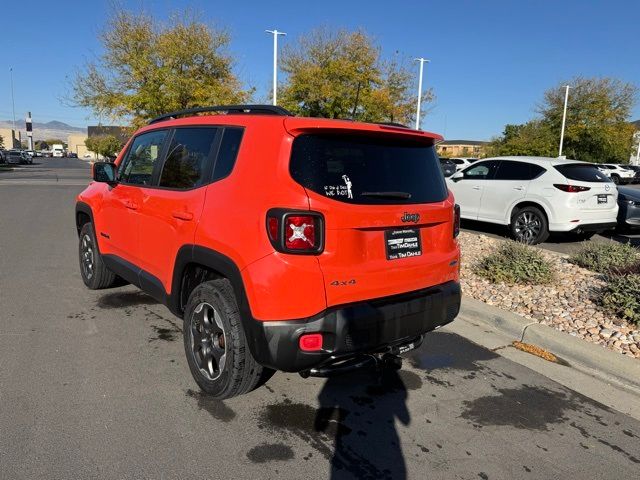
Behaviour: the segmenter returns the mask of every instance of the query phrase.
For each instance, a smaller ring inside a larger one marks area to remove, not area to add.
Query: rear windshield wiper
[[[374,192],[362,192],[361,195],[362,196],[372,197],[389,198],[411,199],[411,194],[407,192],[391,191],[376,191]]]

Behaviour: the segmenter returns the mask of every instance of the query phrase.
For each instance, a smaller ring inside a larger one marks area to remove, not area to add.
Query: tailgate
[[[291,174],[307,191],[311,210],[322,213],[325,219],[325,247],[318,259],[324,278],[328,306],[332,306],[403,293],[436,285],[457,279],[458,246],[453,237],[453,198],[448,193],[433,146],[422,139],[418,142],[403,138],[341,134],[337,135],[319,134],[304,135],[296,138],[292,149]]]

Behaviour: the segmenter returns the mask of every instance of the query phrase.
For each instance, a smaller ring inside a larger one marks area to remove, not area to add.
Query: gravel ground
[[[462,251],[462,262],[461,283],[464,294],[494,306],[520,314],[524,317],[618,352],[636,358],[640,358],[640,331],[633,325],[621,319],[603,312],[594,301],[598,290],[604,283],[597,274],[572,264],[563,256],[554,252],[540,250],[546,258],[551,261],[556,271],[557,281],[551,285],[520,285],[494,284],[473,273],[472,268],[474,261],[488,254],[503,241],[482,235],[461,232],[459,237]]]

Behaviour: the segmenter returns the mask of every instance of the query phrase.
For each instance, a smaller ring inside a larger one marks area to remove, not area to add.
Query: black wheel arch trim
[[[90,219],[91,223],[95,226],[92,209],[91,209],[90,205],[85,202],[81,201],[77,201],[75,208],[75,222],[77,230],[78,236],[80,235],[81,227],[82,227],[79,221],[79,214],[86,214]],[[95,229],[94,232],[95,235]]]

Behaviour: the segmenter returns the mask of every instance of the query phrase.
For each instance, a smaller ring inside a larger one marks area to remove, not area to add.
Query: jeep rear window
[[[410,204],[440,202],[447,198],[448,192],[434,147],[419,141],[394,137],[377,137],[361,135],[310,134],[297,137],[293,142],[290,166],[290,172],[294,180],[311,191],[342,202],[357,204]]]
[[[595,165],[587,164],[566,164],[562,165],[556,165],[555,169],[559,171],[562,175],[568,179],[578,181],[602,183],[611,182],[611,179],[605,174],[600,171]]]

